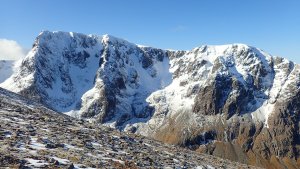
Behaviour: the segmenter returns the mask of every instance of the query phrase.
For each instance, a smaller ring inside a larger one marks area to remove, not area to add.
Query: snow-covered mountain
[[[291,160],[298,159],[299,131],[299,110],[300,106],[299,93],[300,80],[299,65],[279,57],[273,57],[259,49],[241,44],[236,44],[217,46],[202,46],[189,51],[176,51],[164,50],[136,45],[109,35],[99,36],[75,33],[43,31],[37,38],[32,50],[23,60],[18,70],[0,86],[42,103],[56,111],[102,123],[123,130],[134,132],[166,142],[188,146],[197,150],[242,162],[262,166],[273,163],[272,158],[281,158],[286,157]],[[224,149],[232,151],[227,154]],[[283,166],[287,162],[281,162]]]
[[[17,61],[9,60],[0,60],[0,83],[2,83],[3,82],[13,74],[13,69],[16,62]]]

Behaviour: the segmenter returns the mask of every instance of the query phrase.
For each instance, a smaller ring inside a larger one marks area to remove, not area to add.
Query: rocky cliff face
[[[152,111],[147,106],[146,98],[153,92],[169,84],[172,79],[171,75],[168,71],[169,65],[169,60],[165,51],[146,47],[140,47],[125,41],[108,35],[100,36],[88,36],[80,34],[59,32],[42,32],[37,38],[32,50],[22,62],[21,69],[17,72],[7,81],[1,85],[6,88],[34,99],[59,112],[67,112],[72,115],[87,118],[92,118],[102,123],[111,121],[115,127],[122,127],[126,121],[135,118],[145,119],[151,116]]]
[[[189,147],[195,150],[250,164],[261,166],[281,167],[286,166],[290,168],[297,165],[299,154],[299,89],[299,65],[282,58],[272,56],[256,48],[241,44],[214,46],[204,46],[188,51],[171,51],[139,46],[108,35],[99,36],[60,32],[46,32],[41,33],[37,38],[32,50],[23,61],[20,70],[16,72],[5,82],[0,85],[8,89],[40,102],[57,111],[98,122],[123,130],[137,133],[169,143],[178,144]]]

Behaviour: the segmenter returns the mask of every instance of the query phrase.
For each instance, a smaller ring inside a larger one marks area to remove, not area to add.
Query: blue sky
[[[89,34],[110,34],[127,40],[134,43],[167,49],[179,49],[188,50],[204,44],[209,44],[213,45],[233,43],[243,43],[260,48],[273,55],[279,55],[300,63],[300,0],[294,0],[187,0],[109,0],[105,1],[99,0],[76,0],[72,1],[62,0],[1,0],[0,11],[0,39],[7,39],[17,41],[23,48],[30,48],[36,36],[43,30],[56,31],[54,30],[71,31]]]

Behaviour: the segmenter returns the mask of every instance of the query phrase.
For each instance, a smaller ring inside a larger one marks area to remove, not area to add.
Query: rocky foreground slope
[[[165,144],[140,136],[132,134],[128,134],[100,125],[96,125],[69,117],[60,113],[57,113],[17,95],[0,88],[0,168],[66,168],[70,169],[75,168],[197,168],[201,169],[226,168],[254,168],[252,167],[224,160],[216,157],[198,153],[185,149]]]
[[[37,38],[32,49],[19,66],[18,70],[0,86],[43,104],[49,108],[72,116],[107,125],[121,130],[141,134],[168,143],[184,146],[199,152],[203,152],[243,163],[272,168],[299,168],[300,146],[299,116],[300,104],[300,66],[283,58],[273,57],[259,49],[241,44],[237,44],[217,46],[202,46],[189,51],[176,51],[164,50],[136,45],[108,35],[101,36],[87,35],[69,32],[54,32],[44,31]]]

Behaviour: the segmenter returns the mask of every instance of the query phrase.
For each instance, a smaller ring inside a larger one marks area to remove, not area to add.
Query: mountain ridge
[[[39,35],[31,51],[23,60],[19,70],[0,86],[40,102],[57,111],[107,125],[115,128],[140,134],[165,142],[187,146],[199,151],[250,164],[264,166],[274,163],[273,156],[290,159],[296,165],[298,157],[299,133],[297,116],[300,109],[298,102],[300,66],[286,59],[272,56],[257,48],[241,44],[236,44],[216,46],[206,45],[194,49],[190,51],[173,51],[141,46],[107,35],[101,36],[62,32],[52,32],[46,31]],[[232,156],[225,153],[219,143],[226,144],[233,151],[239,152],[241,156]],[[286,162],[279,162],[280,165],[287,165]],[[262,146],[261,141],[267,142]]]

